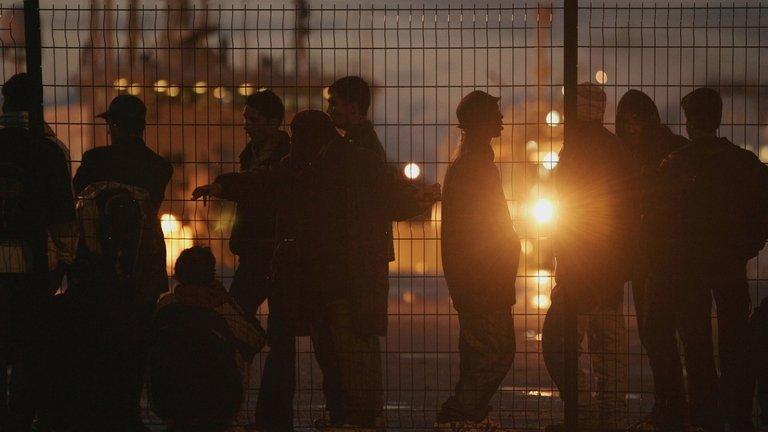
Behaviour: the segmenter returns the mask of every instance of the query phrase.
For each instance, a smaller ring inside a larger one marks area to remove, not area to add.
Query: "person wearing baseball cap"
[[[489,417],[489,402],[512,365],[515,352],[514,324],[511,309],[515,302],[515,282],[520,252],[520,243],[510,216],[498,169],[494,163],[494,153],[491,142],[503,129],[498,97],[476,90],[466,95],[457,106],[456,114],[462,134],[458,157],[453,161],[446,172],[442,207],[442,261],[450,296],[458,313],[460,325],[460,375],[453,394],[442,406],[436,420],[436,430],[490,430],[494,423]]]
[[[124,186],[144,190],[148,197],[144,222],[136,260],[136,269],[127,289],[130,294],[130,302],[109,302],[99,307],[109,308],[107,327],[119,326],[128,330],[115,337],[110,336],[110,347],[120,347],[121,355],[108,352],[101,353],[114,361],[100,369],[103,373],[95,381],[100,383],[98,405],[100,409],[94,411],[93,422],[103,429],[143,430],[139,406],[144,373],[145,355],[149,342],[148,338],[156,301],[159,295],[167,291],[166,252],[158,212],[164,198],[166,187],[172,177],[173,169],[170,163],[146,146],[143,136],[146,124],[147,107],[139,98],[129,95],[119,95],[112,100],[107,110],[97,116],[107,122],[111,145],[91,149],[83,154],[81,164],[73,179],[75,193],[79,195],[91,185],[90,191],[105,184],[107,189]],[[115,270],[105,267],[97,270],[108,274]],[[94,265],[106,265],[101,260]],[[123,319],[115,317],[131,317]]]

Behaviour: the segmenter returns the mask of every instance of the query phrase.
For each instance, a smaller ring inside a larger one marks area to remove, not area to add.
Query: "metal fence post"
[[[564,348],[565,384],[563,399],[564,403],[564,425],[566,431],[576,431],[578,420],[578,350],[577,315],[573,297],[571,287],[565,287],[565,333]],[[578,0],[565,0],[564,11],[564,77],[565,119],[564,146],[567,146],[572,135],[573,122],[576,118],[576,102],[578,57]]]
[[[29,77],[34,84],[32,92],[28,97],[34,102],[29,112],[29,125],[32,138],[36,143],[43,139],[43,97],[42,74],[42,55],[39,0],[24,0],[24,19],[26,70]],[[39,243],[39,252],[34,255],[33,272],[40,277],[44,276],[48,265],[47,248],[45,244],[47,237],[43,236],[35,241]]]
[[[24,0],[25,47],[26,55],[26,66],[27,72],[30,78],[35,85],[33,94],[28,96],[34,100],[34,108],[29,112],[30,128],[36,138],[42,136],[43,126],[43,97],[42,74],[42,55],[40,21],[40,13],[39,0]]]

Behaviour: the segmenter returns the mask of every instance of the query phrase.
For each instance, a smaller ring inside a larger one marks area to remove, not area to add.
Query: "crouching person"
[[[512,365],[515,351],[514,323],[511,308],[515,301],[515,282],[520,250],[520,243],[510,217],[498,170],[495,165],[491,139],[499,136],[502,129],[498,98],[480,91],[473,91],[462,99],[457,109],[457,116],[463,133],[458,157],[454,160],[446,173],[442,212],[442,256],[445,275],[450,295],[458,314],[460,325],[460,376],[453,395],[443,404],[436,423],[436,430],[492,430],[495,425],[488,417],[490,408],[488,404]]]
[[[179,283],[176,287],[160,296],[157,303],[158,317],[162,317],[166,308],[173,305],[181,305],[187,308],[194,308],[212,312],[222,319],[228,330],[234,350],[234,358],[242,380],[242,388],[247,389],[249,378],[249,368],[255,354],[261,350],[266,343],[265,333],[256,321],[248,319],[245,313],[229,294],[221,283],[215,277],[215,258],[208,247],[195,246],[181,252],[175,266],[175,276]]]

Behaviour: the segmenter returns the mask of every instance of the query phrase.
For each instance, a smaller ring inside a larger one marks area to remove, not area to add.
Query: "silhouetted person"
[[[750,301],[746,279],[746,262],[760,251],[765,243],[768,197],[768,171],[755,155],[716,135],[721,120],[722,102],[718,92],[708,88],[700,88],[685,96],[681,103],[686,115],[686,128],[692,144],[672,153],[661,165],[662,187],[647,220],[654,231],[655,250],[650,288],[659,294],[648,293],[652,300],[649,306],[648,333],[670,331],[662,319],[654,319],[655,314],[668,308],[666,315],[674,317],[679,331],[691,333],[695,339],[685,342],[686,354],[695,357],[692,363],[702,369],[687,370],[698,384],[690,389],[692,418],[695,423],[710,430],[722,430],[718,400],[725,420],[734,431],[753,430],[751,418],[754,387],[748,356]],[[718,327],[718,345],[721,373],[719,390],[712,355],[710,314],[712,294],[717,305]],[[649,351],[657,364],[671,364],[669,340]],[[677,298],[670,299],[663,293],[673,292]],[[676,372],[674,377],[668,377],[668,383],[681,376]],[[683,383],[674,383],[681,389]]]
[[[92,149],[83,154],[83,159],[74,179],[75,192],[85,198],[97,198],[103,191],[116,190],[130,191],[140,204],[142,214],[140,239],[130,277],[121,282],[128,296],[119,303],[112,299],[104,299],[108,303],[103,307],[116,309],[104,317],[109,321],[104,331],[115,331],[116,336],[108,338],[126,354],[120,356],[110,373],[109,394],[96,400],[97,404],[109,405],[109,410],[97,408],[95,414],[114,427],[126,427],[143,431],[139,406],[146,359],[147,339],[153,316],[157,297],[167,290],[167,275],[165,267],[165,245],[157,213],[164,197],[165,189],[173,173],[172,165],[146,146],[142,137],[145,128],[146,107],[140,99],[129,95],[120,95],[113,99],[107,111],[98,116],[107,120],[111,142],[110,146]],[[112,269],[99,268],[107,275]],[[81,242],[81,251],[87,243]],[[122,339],[118,345],[115,339]]]
[[[238,341],[223,316],[208,308],[191,305],[186,302],[173,302],[159,309],[156,320],[157,328],[149,358],[149,396],[151,408],[166,424],[170,432],[220,432],[231,430],[243,401],[244,391],[241,372],[237,360]]]
[[[0,371],[0,428],[5,431],[28,431],[43,394],[43,360],[45,355],[44,322],[52,295],[51,286],[48,280],[47,241],[49,233],[55,237],[69,230],[75,217],[72,189],[66,160],[62,151],[49,136],[35,138],[29,128],[28,111],[32,109],[30,97],[33,86],[27,74],[13,76],[3,87],[3,112],[6,116],[17,115],[19,122],[6,121],[0,132],[0,248]],[[71,253],[63,243],[58,257],[63,265],[71,261]]]
[[[367,118],[371,97],[369,85],[360,77],[348,76],[335,81],[329,88],[328,112],[336,127],[344,131],[344,137],[354,150],[356,163],[352,164],[348,175],[351,180],[350,187],[355,215],[350,226],[350,268],[352,280],[349,296],[341,307],[348,318],[331,324],[327,331],[338,340],[335,352],[356,352],[359,358],[352,371],[323,369],[324,377],[336,374],[345,375],[357,397],[326,390],[325,394],[330,413],[330,424],[349,424],[355,426],[373,426],[384,408],[379,336],[386,336],[389,285],[388,274],[389,262],[394,260],[392,222],[417,216],[431,206],[439,192],[439,185],[430,190],[419,191],[405,177],[388,166],[384,149],[371,123]],[[326,422],[320,420],[316,426],[326,426]]]
[[[3,87],[4,107],[3,112],[0,116],[0,127],[14,127],[29,128],[29,112],[32,108],[32,100],[29,96],[32,92],[32,84],[27,73],[19,73],[10,78]],[[77,224],[75,220],[71,223],[58,225],[50,229],[48,243],[48,265],[51,288],[54,292],[58,288],[65,269],[74,259],[77,241]],[[62,153],[67,162],[67,171],[70,178],[70,153],[68,148],[56,135],[47,123],[43,121],[43,133],[46,140],[54,143]]]
[[[494,152],[491,146],[491,139],[499,136],[502,129],[502,115],[499,109],[498,98],[481,91],[473,91],[463,98],[455,111],[463,134],[458,156],[450,165],[445,176],[442,209],[442,257],[444,273],[454,308],[458,311],[460,327],[460,376],[453,395],[444,403],[437,419],[437,428],[481,427],[493,423],[488,419],[489,403],[513,363],[515,349],[514,323],[511,308],[515,301],[515,283],[520,252],[520,242],[511,220],[498,169],[494,164]]]
[[[565,335],[564,318],[566,303],[570,303],[577,313],[579,342],[586,338],[595,384],[595,399],[592,398],[593,387],[587,380],[584,372],[579,368],[578,392],[579,430],[624,428],[627,373],[626,344],[626,329],[622,308],[624,283],[630,278],[631,263],[629,259],[635,210],[633,210],[636,178],[630,156],[624,149],[619,140],[602,125],[606,96],[601,86],[585,82],[577,87],[577,119],[572,128],[573,133],[560,154],[560,160],[553,173],[559,205],[556,231],[554,235],[557,284],[552,291],[551,302],[542,330],[542,351],[547,369],[562,394],[565,378],[564,347]]]
[[[616,112],[616,133],[633,156],[633,162],[640,174],[640,205],[633,207],[638,210],[633,223],[640,227],[642,220],[643,202],[648,196],[653,195],[658,179],[658,171],[662,161],[672,152],[688,144],[688,140],[671,132],[669,128],[662,124],[656,105],[650,97],[641,91],[632,89],[623,95],[618,104]],[[647,240],[640,234],[632,260],[632,289],[640,339],[644,346],[647,338],[654,338],[655,334],[644,334],[644,324],[647,307],[644,294],[649,271],[649,260],[652,252],[648,247]],[[661,375],[654,386],[655,407],[649,420],[652,425],[657,411],[663,411],[665,406],[686,404],[684,400],[671,400],[684,396],[675,389],[671,390],[667,388],[669,383]],[[675,371],[682,373],[677,344],[668,346],[675,351],[669,355],[670,360],[679,359],[674,365]],[[694,360],[690,357],[685,358],[689,361]]]
[[[275,218],[274,209],[252,196],[243,196],[237,203],[237,209],[230,239],[230,250],[238,256],[238,264],[230,289],[232,295],[243,308],[250,319],[254,319],[259,306],[269,294],[269,277],[275,244]],[[292,428],[295,366],[295,338],[284,331],[270,313],[268,328],[270,350],[265,360],[255,415],[255,426],[267,429],[287,431]],[[290,144],[288,135],[279,129],[284,119],[284,106],[279,97],[271,90],[261,89],[247,98],[243,114],[249,141],[240,155],[240,171],[245,172],[278,164],[288,152]]]
[[[157,303],[158,315],[162,314],[163,308],[176,304],[213,311],[223,318],[234,339],[236,351],[235,359],[241,374],[244,389],[248,388],[250,366],[255,354],[259,352],[264,347],[266,340],[264,332],[258,323],[248,317],[244,311],[216,277],[216,261],[209,247],[195,246],[181,252],[176,262],[174,274],[179,284],[170,291],[160,296]],[[240,418],[241,422],[246,418]]]

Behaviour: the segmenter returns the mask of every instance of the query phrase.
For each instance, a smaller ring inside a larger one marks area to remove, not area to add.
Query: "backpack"
[[[729,142],[721,148],[716,149],[705,155],[694,169],[689,180],[683,204],[686,208],[686,220],[698,221],[699,228],[712,232],[743,259],[749,259],[757,256],[768,238],[768,170],[753,153],[737,147]]]
[[[78,197],[76,206],[81,232],[81,251],[89,256],[96,257],[101,261],[111,263],[118,275],[124,279],[136,272],[138,255],[145,242],[145,227],[150,208],[149,193],[141,188],[114,182],[97,182],[84,189]]]

